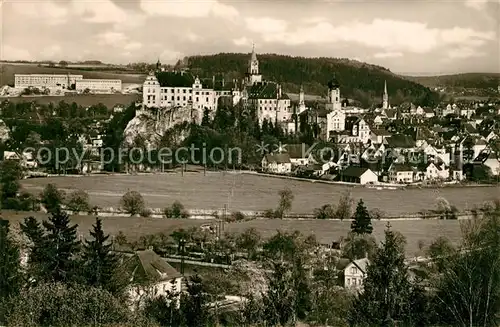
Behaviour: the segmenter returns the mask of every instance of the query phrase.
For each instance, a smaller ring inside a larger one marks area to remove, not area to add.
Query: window
[[[351,283],[351,279],[349,278],[347,278],[347,285],[349,286]]]
[[[353,279],[352,281],[352,285],[355,286],[356,286],[357,280],[358,279]]]
[[[177,100],[180,101],[180,96],[177,96]]]
[[[199,102],[199,97],[196,97],[196,102]],[[198,93],[198,92],[197,91],[197,93]]]
[[[175,97],[173,96],[172,96],[171,99],[173,102]]]
[[[209,102],[209,98],[207,96],[206,98],[206,102],[208,103]]]

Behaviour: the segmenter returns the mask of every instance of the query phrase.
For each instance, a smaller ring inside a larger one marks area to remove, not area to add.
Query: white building
[[[107,93],[122,92],[122,81],[118,79],[80,79],[76,81],[76,91],[81,92],[88,90],[90,92],[103,93]]]
[[[77,80],[82,80],[84,75],[60,74],[15,74],[15,89],[25,89],[30,87],[37,88],[47,88],[51,89],[56,88],[67,89],[75,85]]]
[[[251,86],[248,92],[249,94],[247,103],[256,110],[259,123],[260,125],[265,120],[272,122],[285,123],[291,120],[293,112],[290,99],[286,94],[282,93],[281,85],[273,82],[258,82]]]
[[[342,107],[340,96],[340,85],[335,78],[328,83],[329,92],[328,95],[328,102],[325,107],[327,111],[326,120],[327,138],[330,139],[332,133],[335,132],[345,131],[346,114]]]
[[[355,290],[362,290],[365,278],[366,278],[367,270],[370,261],[366,258],[362,259],[354,260],[347,265],[343,270],[344,274],[344,287],[348,289]]]
[[[123,270],[127,275],[131,286],[128,291],[130,300],[135,304],[140,306],[146,298],[159,297],[157,296],[167,295],[167,292],[181,292],[182,282],[182,275],[179,273],[162,258],[149,248],[148,250],[142,251],[138,251],[131,257],[127,259],[123,264]]]
[[[288,153],[280,153],[278,154],[268,154],[264,156],[261,163],[262,165],[262,169],[267,172],[281,174],[286,174],[291,173],[292,168],[292,164]]]
[[[155,73],[150,73],[143,85],[143,105],[149,108],[185,107],[190,106],[199,111],[199,117],[201,117],[205,108],[212,112],[216,112],[219,97],[232,95],[231,91],[217,91],[202,84],[198,77],[194,78],[189,73],[159,72],[159,77],[163,84],[162,86]]]

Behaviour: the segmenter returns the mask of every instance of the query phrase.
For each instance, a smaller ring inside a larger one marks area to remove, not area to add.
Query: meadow
[[[355,201],[363,199],[369,209],[378,208],[390,217],[427,210],[435,208],[437,198],[443,197],[460,210],[468,210],[481,205],[486,201],[491,201],[500,198],[500,187],[457,187],[385,190],[369,189],[364,187],[275,178],[250,174],[215,172],[207,172],[206,176],[201,172],[188,172],[183,176],[179,173],[147,175],[105,175],[72,177],[68,176],[28,179],[22,181],[22,185],[26,190],[38,194],[47,183],[52,183],[66,191],[82,189],[89,193],[91,204],[103,207],[118,207],[121,196],[130,189],[142,193],[148,207],[163,208],[178,200],[189,209],[219,210],[226,205],[229,211],[261,211],[276,207],[279,199],[278,192],[286,187],[290,188],[294,195],[292,212],[296,214],[308,214],[325,204],[336,204],[341,194],[349,190]]]
[[[92,71],[69,68],[47,67],[39,67],[35,64],[11,64],[13,63],[6,64],[2,63],[0,66],[0,86],[5,85],[14,85],[14,74],[68,74],[83,75],[84,78],[99,79],[121,79],[123,83],[143,84],[146,75],[140,74],[100,71]]]
[[[269,238],[279,230],[292,232],[297,230],[306,235],[314,234],[321,244],[328,244],[346,237],[350,229],[350,221],[316,220],[301,220],[257,219],[241,222],[224,224],[224,232],[235,233],[240,233],[249,228],[255,228],[265,238]],[[441,236],[447,237],[453,242],[458,242],[460,238],[460,222],[456,220],[399,220],[389,222],[392,229],[401,233],[405,236],[407,242],[406,253],[408,257],[422,255],[421,246],[425,249],[436,239]],[[120,231],[124,233],[128,241],[132,242],[136,241],[142,236],[160,233],[168,235],[177,229],[195,227],[215,222],[211,220],[181,219],[142,218],[137,217],[102,217],[105,232],[116,236]],[[48,215],[41,213],[18,213],[5,210],[0,216],[11,221],[12,226],[17,226],[26,216],[32,216],[41,220],[46,219]],[[75,216],[71,217],[73,223],[78,225],[78,233],[83,237],[88,237],[90,229],[95,221],[95,217],[89,216]],[[373,235],[377,241],[383,241],[384,231],[387,225],[387,221],[373,221]]]

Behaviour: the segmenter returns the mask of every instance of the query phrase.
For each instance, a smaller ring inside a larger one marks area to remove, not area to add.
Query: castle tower
[[[387,84],[385,80],[384,82],[384,86],[383,103],[383,109],[388,109],[389,107],[389,101],[387,89]]]
[[[159,57],[158,60],[156,64],[156,70],[159,71],[161,70],[161,63]]]
[[[259,73],[259,62],[256,55],[254,46],[253,44],[252,51],[248,65],[247,80],[249,85],[252,85],[256,83],[262,82],[262,77]]]

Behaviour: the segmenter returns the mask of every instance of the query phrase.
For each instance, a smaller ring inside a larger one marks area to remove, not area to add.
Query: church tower
[[[340,89],[340,85],[334,76],[334,78],[329,82],[328,83],[328,89],[329,89],[328,93],[329,103],[333,110],[340,110],[341,108]]]
[[[383,109],[388,109],[389,107],[389,101],[387,89],[387,84],[385,80],[384,82],[384,86],[383,103]]]
[[[299,108],[298,112],[299,114],[306,110],[305,101],[305,95],[303,87],[303,85],[301,85],[299,95]]]
[[[251,85],[262,82],[262,77],[259,73],[259,63],[255,52],[255,48],[254,45],[253,45],[250,59],[248,63],[248,70],[247,74],[248,78],[248,84]]]

